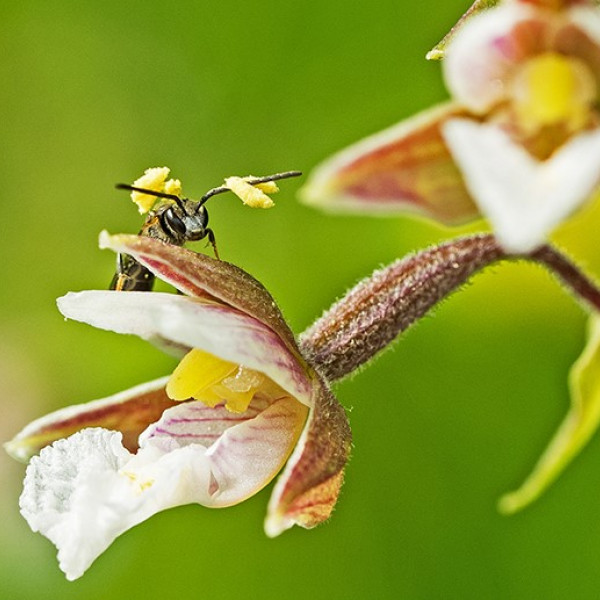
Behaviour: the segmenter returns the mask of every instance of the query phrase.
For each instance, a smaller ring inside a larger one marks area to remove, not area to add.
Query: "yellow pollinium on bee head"
[[[232,176],[225,179],[225,186],[240,198],[244,204],[253,208],[271,208],[274,204],[273,200],[266,194],[273,194],[280,190],[274,181],[262,183],[252,184],[247,180],[252,180],[253,176],[243,177]]]
[[[131,184],[135,187],[142,188],[153,191],[175,195],[181,195],[181,181],[172,179],[167,180],[170,170],[168,167],[148,168],[143,175]],[[132,191],[131,196],[132,201],[136,203],[141,214],[149,212],[157,201],[157,197],[142,192]]]
[[[187,400],[192,398],[198,400],[211,407],[223,402],[228,410],[239,413],[246,410],[256,392],[264,380],[264,375],[234,363],[223,360],[209,353],[194,348],[182,360],[173,373],[166,387],[167,395],[173,400]]]
[[[584,126],[589,114],[590,106],[596,95],[596,83],[588,67],[579,60],[552,52],[547,52],[530,59],[526,62],[516,75],[513,84],[513,96],[518,117],[526,129],[533,130],[550,125],[565,124],[568,130],[576,130]]]

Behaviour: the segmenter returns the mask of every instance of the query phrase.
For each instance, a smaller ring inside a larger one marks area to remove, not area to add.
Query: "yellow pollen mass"
[[[159,192],[163,192],[165,187],[165,181],[171,170],[167,167],[148,168],[141,177],[134,181],[133,186]],[[139,192],[131,191],[131,200],[136,203],[141,214],[147,213],[151,210],[157,199],[153,196]]]
[[[253,185],[247,182],[248,177],[243,178],[234,176],[225,179],[225,186],[240,198],[244,204],[253,208],[271,208],[274,204],[273,200],[264,192],[273,193],[278,192],[278,187],[274,182],[270,182]]]
[[[220,382],[226,377],[237,370],[238,365],[221,359],[209,353],[194,348],[184,357],[176,368],[168,382],[166,388],[167,395],[173,400],[186,400],[190,398],[195,398],[204,390]]]
[[[534,131],[541,127],[563,123],[571,130],[579,129],[585,124],[590,104],[596,95],[596,85],[589,69],[582,61],[551,52],[547,52],[528,60],[516,75],[513,86],[513,97],[518,116],[525,129]]]
[[[165,193],[180,196],[182,192],[182,186],[180,180],[176,179],[170,179],[165,182],[162,191]]]
[[[218,358],[211,354],[194,348],[182,360],[173,373],[166,387],[167,395],[173,400],[186,400],[192,398],[199,400],[211,407],[224,402],[227,409],[233,412],[244,412],[247,408],[256,392],[264,380],[264,376],[257,372]]]
[[[262,191],[266,194],[273,194],[278,192],[279,188],[275,181],[266,182],[254,184],[254,187]]]

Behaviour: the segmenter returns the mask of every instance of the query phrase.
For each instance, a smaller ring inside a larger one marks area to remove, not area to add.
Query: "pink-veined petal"
[[[513,513],[524,508],[537,499],[561,473],[591,438],[597,430],[600,423],[600,317],[596,315],[591,318],[589,325],[589,339],[586,347],[571,369],[569,380],[571,396],[571,408],[558,430],[531,473],[519,489],[500,498],[499,509],[505,513]]]
[[[190,348],[198,348],[225,360],[240,364],[265,374],[299,400],[308,405],[310,401],[311,382],[304,367],[280,337],[270,328],[252,317],[229,306],[180,295],[163,293],[104,291],[84,291],[75,293],[71,292],[57,301],[60,310],[66,317],[119,333],[134,334],[146,340],[165,339],[175,344]]]
[[[461,119],[448,121],[444,128],[444,135],[454,156],[464,173],[466,182],[481,211],[491,222],[498,240],[505,250],[516,253],[531,251],[543,244],[548,233],[563,221],[590,198],[600,179],[600,130],[585,132],[572,138],[544,162],[533,157],[497,126]]]
[[[298,354],[298,360],[302,361],[293,335],[273,298],[260,282],[249,274],[233,264],[147,237],[128,235],[110,235],[103,231],[100,235],[100,247],[128,254],[152,271],[159,278],[171,284],[186,295],[214,300],[232,307],[255,318],[269,327],[285,341],[291,351]]]
[[[245,411],[241,413],[231,413],[222,403],[212,407],[206,405],[200,401],[192,401],[184,403],[179,403],[171,409],[166,411],[157,422],[153,423],[143,432],[140,441],[142,445],[152,439],[152,444],[159,446],[163,451],[168,452],[190,444],[200,444],[207,448],[211,446],[229,429],[255,418],[275,401],[265,397],[261,397],[257,394],[252,400]]]
[[[44,447],[61,438],[65,438],[76,432],[89,427],[100,427],[121,432],[123,436],[123,446],[134,453],[138,447],[138,437],[150,424],[158,420],[164,411],[176,404],[166,396],[164,389],[168,378],[162,378],[132,388],[109,397],[63,408],[37,419],[28,425],[9,442],[4,445],[6,451],[17,460],[26,461]]]
[[[483,114],[506,96],[509,72],[529,56],[539,53],[548,47],[550,41],[548,29],[551,25],[551,18],[546,12],[538,13],[531,7],[515,2],[510,2],[491,9],[471,18],[448,47],[443,65],[446,84],[455,100],[477,114]]]
[[[142,448],[150,442],[165,451],[171,451],[189,444],[201,444],[207,448],[206,454],[211,470],[211,483],[210,496],[202,501],[204,506],[223,507],[239,503],[256,493],[270,482],[283,466],[297,443],[307,416],[308,408],[290,396],[275,399],[255,398],[244,413],[235,414],[228,411],[221,405],[210,408],[199,402],[191,402],[167,410],[160,421],[150,427],[143,435],[140,441]]]
[[[424,112],[357,143],[330,158],[315,168],[304,188],[300,190],[301,199],[307,203],[326,210],[397,214],[403,212],[414,212],[447,224],[458,224],[475,218],[479,214],[466,189],[461,175],[442,138],[440,129],[444,122],[453,117],[467,116],[467,112],[456,105],[448,104]]]
[[[344,469],[350,453],[352,437],[345,411],[322,381],[317,383],[314,388],[313,406],[301,437],[282,474],[275,485],[269,504],[265,527],[266,534],[273,538],[296,524],[306,528],[312,528],[329,518],[337,500],[342,482]]]

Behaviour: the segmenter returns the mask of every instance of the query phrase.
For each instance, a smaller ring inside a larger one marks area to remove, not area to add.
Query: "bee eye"
[[[164,216],[166,223],[172,231],[182,236],[186,234],[186,227],[184,223],[174,212],[170,207],[164,214]]]

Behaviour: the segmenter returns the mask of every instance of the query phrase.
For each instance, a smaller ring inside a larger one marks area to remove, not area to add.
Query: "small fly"
[[[156,208],[150,211],[138,235],[157,239],[180,247],[189,241],[196,241],[207,238],[213,249],[216,258],[219,259],[214,232],[208,226],[209,216],[205,206],[206,201],[215,195],[230,191],[230,187],[222,186],[211,189],[198,201],[175,195],[126,184],[117,184],[116,188],[145,194],[172,201],[158,204]],[[152,272],[130,256],[125,254],[118,254],[116,271],[109,289],[120,291],[152,291],[155,277]],[[244,180],[252,186],[298,176],[302,173],[298,171],[289,171],[261,177],[249,177]]]

